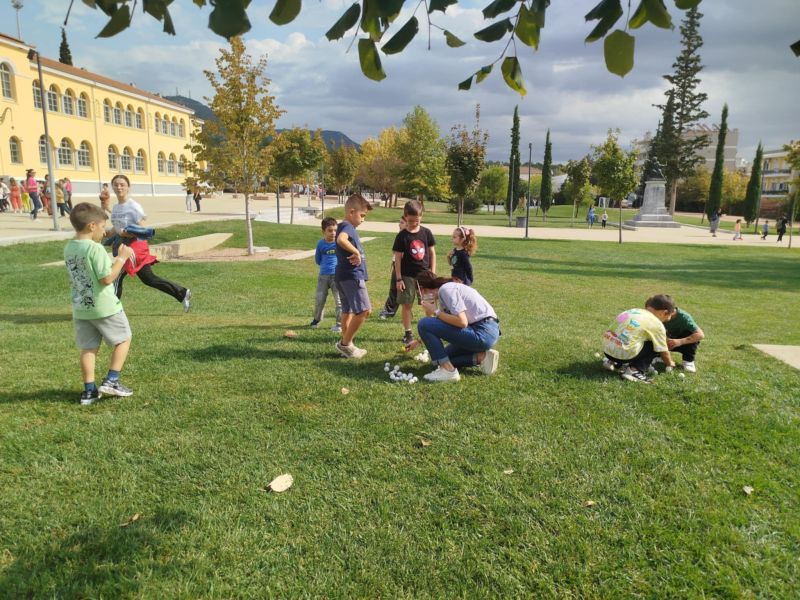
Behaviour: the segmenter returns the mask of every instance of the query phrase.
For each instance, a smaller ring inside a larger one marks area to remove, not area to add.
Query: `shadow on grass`
[[[73,390],[57,389],[50,389],[34,391],[18,392],[12,392],[4,391],[0,392],[0,404],[6,404],[28,402],[61,403],[77,404],[82,388],[75,387]]]
[[[725,288],[790,291],[796,290],[800,282],[797,271],[787,260],[791,257],[777,256],[773,258],[720,256],[719,249],[714,248],[716,255],[712,256],[708,254],[698,255],[698,261],[670,265],[668,269],[662,269],[659,264],[640,262],[624,264],[624,257],[603,263],[591,264],[585,262],[558,260],[536,257],[485,255],[481,258],[516,264],[509,269],[565,276],[572,279],[582,277],[647,279],[721,287]],[[697,252],[704,252],[700,247]]]
[[[554,371],[559,374],[570,378],[584,380],[601,380],[619,376],[615,373],[610,373],[602,368],[599,360],[590,362],[582,361],[576,361],[558,368]]]
[[[20,325],[36,324],[68,321],[72,321],[72,315],[67,313],[45,314],[27,314],[22,313],[18,314],[0,314],[0,322],[8,322]]]
[[[189,568],[185,562],[164,564],[159,558],[159,538],[164,534],[178,531],[194,519],[183,510],[160,510],[151,515],[146,514],[125,528],[115,521],[103,527],[94,525],[77,531],[59,540],[44,533],[40,542],[32,547],[11,547],[15,560],[0,576],[0,590],[6,598],[33,598],[58,597],[79,598],[102,597],[116,598],[137,596],[143,578],[142,573],[147,573],[148,580]]]

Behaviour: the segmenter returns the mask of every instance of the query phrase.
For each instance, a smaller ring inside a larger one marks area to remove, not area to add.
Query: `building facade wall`
[[[191,153],[184,148],[190,141],[193,112],[189,109],[128,86],[82,70],[64,66],[42,57],[42,72],[45,88],[54,94],[40,94],[42,105],[47,108],[48,128],[50,133],[54,174],[57,179],[68,177],[72,181],[74,198],[96,198],[103,182],[109,182],[114,175],[122,172],[130,179],[135,195],[169,196],[182,194],[186,162],[191,161]],[[35,105],[38,76],[36,62],[27,60],[28,46],[14,39],[0,36],[0,74],[2,86],[0,96],[0,175],[20,179],[28,168],[35,169],[40,180],[48,170],[39,144],[44,135],[42,110]],[[80,105],[85,106],[85,116],[79,114]],[[163,123],[167,118],[166,134]]]

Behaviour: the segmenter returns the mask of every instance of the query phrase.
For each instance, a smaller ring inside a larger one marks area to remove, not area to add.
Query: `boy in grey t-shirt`
[[[80,397],[80,405],[92,405],[102,393],[118,396],[131,396],[133,392],[119,382],[119,376],[128,353],[131,341],[131,330],[120,300],[115,296],[113,283],[122,270],[125,262],[135,254],[129,246],[121,246],[118,255],[113,262],[99,242],[105,233],[106,214],[100,207],[87,203],[81,203],[75,206],[70,216],[70,221],[76,231],[76,237],[68,242],[64,250],[64,259],[70,279],[73,317],[77,345],[81,349],[80,362],[84,385],[84,390]],[[99,389],[95,382],[95,370],[96,358],[102,339],[113,348],[110,368]]]

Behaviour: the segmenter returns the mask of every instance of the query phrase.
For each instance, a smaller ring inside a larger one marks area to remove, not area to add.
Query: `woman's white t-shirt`
[[[492,306],[473,288],[460,283],[450,282],[442,285],[438,292],[440,305],[443,311],[453,315],[464,312],[469,325],[490,317],[498,318]]]
[[[126,202],[113,205],[111,213],[111,220],[115,229],[120,232],[132,225],[136,225],[142,220],[147,218],[140,204],[134,200],[129,198]]]

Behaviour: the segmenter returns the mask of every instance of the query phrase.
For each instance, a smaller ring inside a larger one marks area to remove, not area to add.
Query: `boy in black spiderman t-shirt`
[[[420,272],[428,270],[435,272],[436,266],[435,240],[431,231],[421,225],[423,206],[418,200],[411,200],[404,205],[404,215],[406,222],[406,229],[399,232],[396,237],[393,246],[393,250],[395,257],[394,267],[397,292],[397,303],[402,306],[402,320],[404,329],[403,342],[407,347],[413,341],[414,337],[411,329],[412,313],[412,305],[418,294],[416,278]]]

